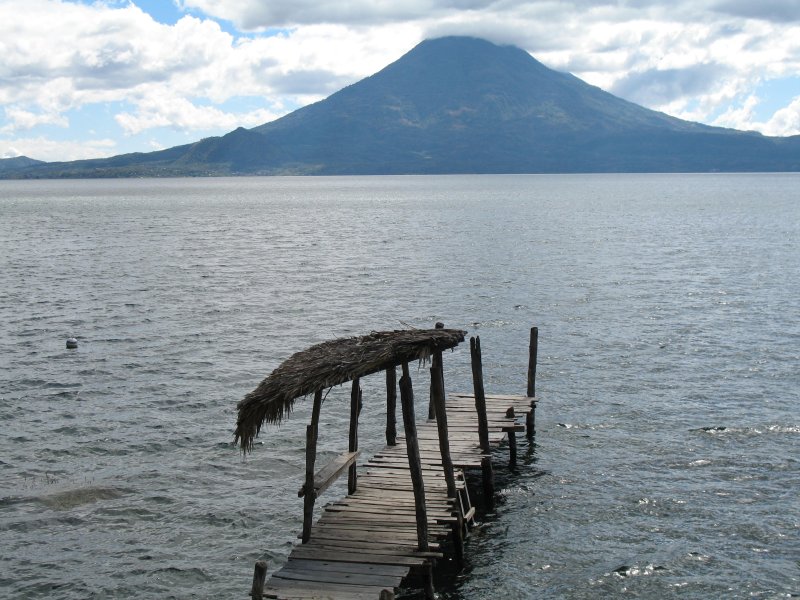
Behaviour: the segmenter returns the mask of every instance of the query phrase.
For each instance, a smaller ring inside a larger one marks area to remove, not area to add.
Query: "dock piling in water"
[[[263,598],[265,584],[268,565],[267,561],[263,560],[260,560],[255,563],[253,579],[250,596],[254,600],[262,600]]]
[[[535,399],[536,375],[538,348],[538,327],[532,327],[530,331],[529,360],[527,383],[527,396],[531,398],[530,409],[526,416],[526,434],[529,439],[533,438],[535,431],[535,414],[536,404]]]

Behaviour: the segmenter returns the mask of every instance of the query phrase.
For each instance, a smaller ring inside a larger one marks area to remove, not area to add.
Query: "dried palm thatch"
[[[464,340],[465,331],[450,329],[429,329],[374,332],[366,336],[337,339],[318,344],[293,355],[278,367],[238,404],[238,415],[235,439],[245,452],[250,451],[263,423],[280,423],[291,411],[295,400],[300,397],[414,360],[427,360],[433,353],[454,347]]]

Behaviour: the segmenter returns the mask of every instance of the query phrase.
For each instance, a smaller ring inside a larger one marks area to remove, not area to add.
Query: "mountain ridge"
[[[522,49],[468,37],[446,37],[424,41],[397,60],[372,75],[338,91],[327,98],[252,129],[239,128],[224,135],[152,153],[133,154],[68,163],[48,163],[4,172],[0,175],[19,177],[229,175],[338,175],[458,173],[790,171],[800,170],[800,137],[774,138],[686,121],[628,102],[568,74],[551,70]]]

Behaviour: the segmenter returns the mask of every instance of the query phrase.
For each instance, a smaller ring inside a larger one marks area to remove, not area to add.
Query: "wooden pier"
[[[351,599],[389,599],[410,575],[424,588],[426,597],[434,598],[433,571],[438,561],[451,558],[461,564],[465,540],[476,514],[464,472],[479,469],[484,507],[493,509],[494,493],[492,451],[507,443],[510,463],[516,463],[516,433],[526,432],[532,438],[535,424],[535,379],[538,329],[531,329],[527,395],[492,395],[484,392],[479,338],[470,339],[473,380],[472,393],[451,393],[445,401],[442,350],[456,338],[443,342],[439,333],[453,330],[429,330],[436,343],[421,335],[423,341],[411,355],[431,361],[429,419],[416,425],[414,396],[406,352],[392,355],[387,368],[387,445],[364,464],[358,465],[358,417],[361,407],[360,375],[352,376],[350,437],[347,451],[315,473],[316,441],[322,395],[317,378],[312,382],[316,389],[311,423],[307,429],[306,479],[298,495],[304,498],[304,522],[301,543],[293,548],[286,563],[266,581],[267,564],[260,560],[256,565],[250,597],[255,598],[338,600]],[[278,369],[241,403],[237,437],[247,449],[255,426],[270,418],[256,415],[254,420],[242,419],[242,406],[266,385],[275,403],[275,381],[270,382]],[[313,523],[314,501],[331,483],[348,472],[348,495],[325,506],[319,519]],[[398,437],[395,430],[396,364],[403,368],[399,384],[405,436]],[[304,362],[300,352],[287,362],[293,374]],[[366,359],[370,372],[376,372],[376,362]],[[278,419],[287,411],[284,399],[283,403]],[[357,353],[364,363],[366,354]]]

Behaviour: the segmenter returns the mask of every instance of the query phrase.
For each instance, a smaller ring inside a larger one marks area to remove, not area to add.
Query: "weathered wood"
[[[426,561],[426,557],[416,557],[409,554],[404,556],[400,551],[388,554],[365,551],[359,552],[354,549],[344,549],[336,546],[326,547],[307,544],[293,549],[291,556],[299,558],[306,558],[310,560],[331,560],[369,564],[403,565],[407,568],[422,565]]]
[[[423,571],[423,584],[426,600],[435,600],[436,597],[433,579],[433,565],[429,563],[422,567]]]
[[[352,381],[349,438],[348,450],[352,453],[358,451],[358,424],[362,402],[362,392],[359,377]],[[348,494],[354,494],[357,488],[357,474],[355,462],[353,462],[348,469]]]
[[[407,363],[402,363],[403,374],[400,381],[401,402],[409,467],[414,492],[417,522],[417,530],[418,546],[421,551],[428,551],[428,530],[425,493],[416,432],[413,389]]]
[[[379,600],[395,600],[395,595],[393,590],[392,590],[385,589],[380,592]]]
[[[255,563],[251,592],[250,595],[253,600],[263,600],[264,588],[268,566],[267,560],[260,560]]]
[[[316,600],[374,600],[386,586],[365,586],[326,582],[303,581],[273,577],[267,584],[266,590],[270,598],[278,597],[291,600],[312,598]]]
[[[386,440],[388,446],[395,446],[397,434],[396,429],[396,403],[397,395],[396,372],[396,368],[394,367],[386,370],[387,402],[387,413]]]
[[[433,388],[431,385],[430,398],[428,410],[428,420],[432,420],[436,418],[436,412],[434,402]],[[432,359],[432,368],[442,368],[442,352],[434,352]],[[437,329],[443,329],[445,325],[441,322],[437,322],[434,327]],[[443,376],[442,379],[442,394],[444,397],[444,389]]]
[[[305,483],[303,487],[304,504],[303,519],[303,528],[301,536],[303,544],[309,542],[313,519],[313,512],[316,496],[314,484],[315,443],[316,443],[313,426],[309,424],[306,429],[306,474]]]
[[[383,575],[391,577],[404,577],[408,572],[407,568],[400,565],[357,563],[345,561],[331,560],[311,560],[294,557],[290,557],[283,570],[301,571],[334,572],[338,574]]]
[[[313,519],[313,513],[316,496],[314,485],[314,472],[318,434],[319,417],[322,403],[322,390],[317,390],[315,394],[312,410],[312,417],[311,424],[307,426],[306,439],[306,469],[304,503],[302,542],[307,543],[310,537]]]
[[[527,380],[527,397],[535,397],[536,370],[537,366],[538,342],[538,327],[532,327],[530,331],[529,360]]]
[[[494,481],[493,468],[491,458],[487,456],[483,458],[481,466],[482,470],[482,480],[483,484],[484,500],[487,510],[492,511],[494,508],[495,503],[494,494]]]
[[[457,493],[456,488],[454,470],[451,456],[448,432],[448,424],[443,385],[443,380],[441,360],[441,354],[439,353],[439,364],[430,369],[431,377],[431,394],[434,406],[440,452],[448,496],[455,498]]]
[[[431,373],[431,397],[434,419],[417,425],[414,415],[414,397],[407,363],[399,385],[406,433],[399,447],[396,429],[397,371],[387,371],[387,446],[359,469],[356,489],[325,507],[304,544],[296,546],[284,567],[266,584],[267,595],[288,600],[367,600],[393,590],[411,569],[418,571],[427,598],[433,598],[432,566],[452,540],[456,559],[461,562],[463,537],[475,515],[463,473],[457,466],[481,469],[486,510],[494,510],[495,493],[491,450],[508,439],[512,463],[516,457],[516,432],[523,429],[515,419],[529,416],[536,404],[536,397],[485,393],[480,358],[480,338],[471,341],[474,346],[472,394],[452,394],[445,405],[441,358],[434,355]],[[312,503],[304,506],[304,535],[307,515],[313,516],[314,501],[328,485],[352,465],[350,456],[358,451],[357,431],[361,400],[359,382],[355,381],[351,393],[351,434],[348,441],[353,452],[344,453],[314,474]],[[311,425],[307,430],[307,466],[316,460],[321,394],[317,395]],[[448,463],[453,465],[451,481]]]
[[[527,396],[531,399],[530,404],[530,408],[526,415],[526,434],[529,439],[533,438],[535,431],[535,412],[536,404],[534,399],[535,395],[536,371],[537,366],[538,344],[538,327],[532,327],[530,334],[529,359],[527,390]]]
[[[470,337],[471,362],[475,402],[475,406],[478,418],[478,429],[480,446],[484,452],[490,452],[488,425],[484,390],[481,355],[480,337]]]
[[[441,352],[435,352],[433,355],[431,369],[438,369],[440,379],[441,395],[443,399],[445,397],[443,371],[443,361]],[[428,420],[432,420],[436,418],[435,400],[434,396],[433,381],[432,383],[430,393],[430,399],[428,413]]]
[[[515,431],[512,430],[507,432],[508,437],[509,451],[509,464],[513,466],[517,464],[517,444],[516,435]]]
[[[360,454],[360,450],[353,452],[347,452],[340,454],[314,475],[314,488],[317,498],[346,470],[355,462]],[[298,497],[304,497],[306,488],[305,484],[298,492]]]
[[[509,448],[509,461],[510,465],[516,465],[517,459],[517,446],[516,433],[514,429],[507,430]],[[515,419],[515,411],[513,405],[506,410],[506,417],[510,419]]]

